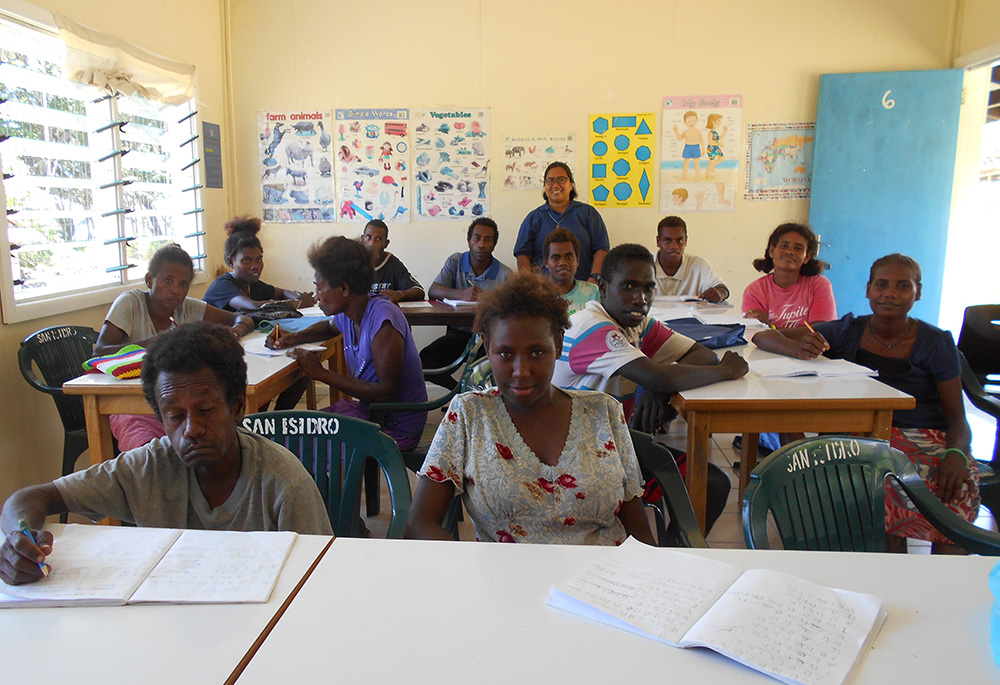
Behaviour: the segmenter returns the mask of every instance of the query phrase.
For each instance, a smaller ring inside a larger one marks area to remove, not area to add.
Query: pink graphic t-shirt
[[[773,274],[769,274],[748,285],[744,292],[742,306],[744,312],[754,309],[759,309],[766,312],[772,324],[778,328],[789,328],[803,325],[807,322],[837,320],[836,306],[830,281],[825,276],[801,276],[795,284],[788,288],[783,288],[775,284]]]

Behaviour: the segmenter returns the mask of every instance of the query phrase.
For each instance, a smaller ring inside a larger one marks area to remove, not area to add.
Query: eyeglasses
[[[549,177],[544,180],[544,184],[548,186],[557,185],[562,185],[566,184],[569,180],[569,178],[565,176],[560,176],[558,177]]]

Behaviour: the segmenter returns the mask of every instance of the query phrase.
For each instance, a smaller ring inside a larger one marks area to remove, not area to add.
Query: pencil
[[[280,324],[275,323],[275,327],[274,332],[275,333],[274,337],[275,341],[278,341],[280,337]]]
[[[168,319],[171,325],[171,327],[176,327],[177,323],[175,319],[171,316]]]
[[[804,324],[808,329],[811,332],[815,334],[816,332],[814,328],[812,327],[808,321],[805,321]],[[830,349],[829,343],[825,343],[824,345],[824,349]]]
[[[18,524],[20,532],[27,537],[32,544],[38,546],[38,543],[32,533],[30,528],[25,520],[21,519]],[[51,566],[44,562],[37,562],[38,567],[42,573],[44,577],[49,577],[51,573]]]

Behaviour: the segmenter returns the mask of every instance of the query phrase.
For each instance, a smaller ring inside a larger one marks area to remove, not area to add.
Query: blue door
[[[832,283],[839,313],[869,314],[870,308],[863,294],[872,261],[894,251],[910,255],[922,265],[924,294],[913,310],[915,316],[937,323],[940,303],[964,73],[960,70],[821,75],[820,82],[809,221],[822,240],[821,258],[833,266],[826,274]]]

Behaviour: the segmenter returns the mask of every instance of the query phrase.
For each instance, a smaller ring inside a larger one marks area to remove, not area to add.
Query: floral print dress
[[[435,436],[420,474],[438,482],[451,482],[473,520],[478,539],[490,541],[604,545],[619,545],[627,536],[617,515],[622,503],[641,495],[642,479],[620,403],[602,392],[564,390],[572,399],[570,426],[566,442],[556,466],[545,465],[525,444],[512,421],[498,389],[455,396]]]

